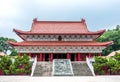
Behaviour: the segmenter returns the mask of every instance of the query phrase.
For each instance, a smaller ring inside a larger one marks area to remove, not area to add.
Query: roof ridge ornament
[[[81,21],[83,23],[85,23],[85,19],[82,18]]]
[[[33,23],[36,23],[38,21],[37,18],[37,17],[33,19]]]

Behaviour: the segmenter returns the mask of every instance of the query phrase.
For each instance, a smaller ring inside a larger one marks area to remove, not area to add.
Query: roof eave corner
[[[96,32],[96,33],[100,35],[101,35],[105,32],[107,31],[104,29]]]
[[[14,46],[13,43],[14,42],[8,41],[7,42],[8,44],[13,47]]]
[[[19,34],[18,30],[14,28],[13,27],[13,32],[16,32],[14,33]]]
[[[114,44],[114,42],[113,41],[109,41],[109,43],[108,41],[106,45],[109,46]]]
[[[105,31],[106,33],[106,29],[103,29],[101,32],[102,35]]]

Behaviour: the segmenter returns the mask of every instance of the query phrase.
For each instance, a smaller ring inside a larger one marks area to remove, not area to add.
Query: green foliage
[[[7,75],[11,74],[10,73],[10,71],[8,70],[4,70],[4,73]]]
[[[0,58],[0,69],[4,70],[5,69],[9,69],[9,67],[12,63],[12,62],[11,58],[7,56],[2,56],[4,57]]]
[[[115,63],[116,65],[116,60],[113,58],[109,58],[109,62],[106,62],[107,67],[109,68],[114,67]]]
[[[117,74],[120,69],[120,54],[118,53],[116,53],[115,56],[108,58],[99,57],[95,57],[95,63],[93,65],[95,74],[100,74],[98,75],[105,74],[105,72],[109,72],[111,74]]]
[[[97,41],[102,42],[110,41],[114,41],[114,43],[115,44],[111,45],[105,49],[104,49],[102,54],[105,55],[107,55],[113,51],[119,50],[120,48],[120,27],[118,24],[115,29],[110,30],[106,31],[103,35],[98,38]]]
[[[16,42],[16,40],[9,38],[0,37],[0,51],[5,52],[3,53],[7,53],[8,50],[12,51],[13,48],[7,43],[7,41],[11,41]]]
[[[95,62],[98,63],[104,64],[105,63],[109,60],[106,60],[108,59],[98,56],[96,57],[95,58]]]
[[[114,57],[117,61],[118,59],[119,64],[120,62],[120,53],[117,53],[117,51]]]
[[[0,52],[2,52],[2,48],[0,48]]]
[[[18,52],[13,48],[11,53],[10,56],[17,56],[18,54]]]
[[[30,74],[31,72],[32,62],[31,64],[29,56],[24,54],[24,55],[19,57],[17,56],[16,55],[15,60],[13,63],[12,60],[11,56],[4,56],[0,58],[0,69],[3,70],[4,74],[9,75],[7,74],[11,75],[12,73],[12,75],[21,74]]]

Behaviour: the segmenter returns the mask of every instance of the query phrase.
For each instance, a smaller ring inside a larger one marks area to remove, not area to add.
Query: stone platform
[[[120,82],[120,76],[116,75],[117,76],[85,76],[73,77],[69,76],[59,77],[61,76],[57,77],[58,76],[54,77],[37,77],[23,76],[0,76],[0,82]]]

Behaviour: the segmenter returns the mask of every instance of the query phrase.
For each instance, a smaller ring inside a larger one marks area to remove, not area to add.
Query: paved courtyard
[[[120,82],[120,76],[84,76],[74,77],[70,76],[72,77],[66,77],[68,76],[64,77],[37,77],[23,76],[0,76],[0,82]]]

